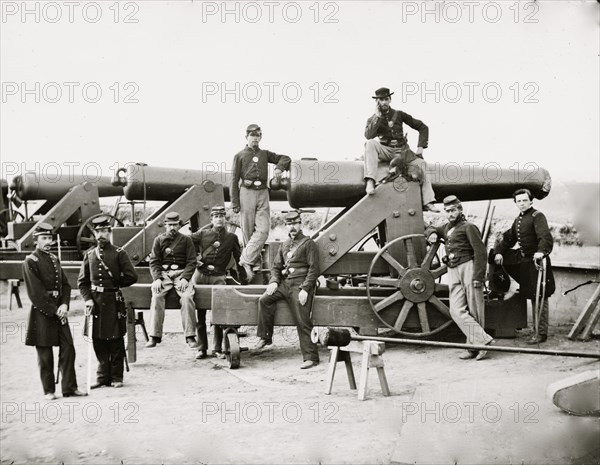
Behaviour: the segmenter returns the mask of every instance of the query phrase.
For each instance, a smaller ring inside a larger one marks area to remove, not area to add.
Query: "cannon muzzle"
[[[105,197],[118,196],[123,194],[123,188],[120,186],[112,186],[110,177],[93,177],[81,175],[70,174],[61,174],[54,177],[41,176],[38,172],[27,172],[16,176],[12,180],[10,188],[20,200],[47,200],[53,202],[60,200],[73,187],[84,182],[88,182],[98,186],[98,192],[100,197]]]

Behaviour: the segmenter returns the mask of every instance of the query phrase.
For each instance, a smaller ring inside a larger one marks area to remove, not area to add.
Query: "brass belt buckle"
[[[291,274],[295,272],[295,268],[291,267],[293,268],[289,268],[289,273]]]
[[[55,290],[53,290],[51,295],[54,297],[58,297],[59,295],[59,291]]]
[[[212,265],[208,265],[207,268],[209,271],[214,271],[215,267]]]
[[[257,180],[253,183],[256,187],[257,185],[257,187],[262,185],[262,182],[259,180]]]

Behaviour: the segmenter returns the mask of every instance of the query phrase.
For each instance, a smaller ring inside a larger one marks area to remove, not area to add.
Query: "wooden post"
[[[585,337],[589,338],[594,326],[598,320],[599,314],[597,308],[600,302],[600,285],[598,285],[595,291],[586,304],[583,309],[573,327],[568,335],[569,339],[573,340],[583,331],[581,339],[586,340]]]

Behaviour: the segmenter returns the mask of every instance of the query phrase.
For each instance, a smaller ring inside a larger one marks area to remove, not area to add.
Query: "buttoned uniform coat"
[[[27,329],[25,344],[31,346],[59,346],[59,334],[62,323],[56,314],[58,307],[63,304],[69,305],[71,288],[58,259],[55,255],[37,249],[26,257],[22,265],[23,275],[28,294],[32,304],[30,311]],[[70,331],[64,331],[69,343],[73,344],[72,336]],[[59,295],[53,298],[47,291],[58,291]]]
[[[108,243],[103,248],[95,247],[85,254],[78,279],[78,287],[84,300],[94,300],[92,337],[96,339],[114,339],[125,336],[126,330],[126,316],[125,303],[116,299],[116,292],[97,292],[91,289],[92,284],[109,289],[118,289],[130,286],[138,281],[138,276],[126,252],[122,249]],[[102,264],[99,255],[112,274],[112,278]]]

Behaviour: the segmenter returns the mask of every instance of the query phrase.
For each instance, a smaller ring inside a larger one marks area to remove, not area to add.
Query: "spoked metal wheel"
[[[101,214],[96,214],[88,218],[79,229],[76,239],[77,250],[82,258],[84,254],[90,247],[95,247],[97,243],[93,232],[92,221],[94,219],[103,216],[109,217],[111,220],[110,222],[113,227],[116,223],[120,226],[124,226],[124,223],[116,217],[110,214],[100,213]]]
[[[239,368],[240,364],[240,356],[241,352],[239,340],[239,337],[235,329],[230,328],[224,330],[224,335],[225,353],[227,362],[230,369],[235,369]]]
[[[449,309],[435,294],[441,292],[447,291],[447,285],[435,283],[435,280],[447,272],[446,264],[434,269],[432,264],[440,243],[433,244],[427,252],[422,261],[418,261],[413,240],[418,239],[422,240],[424,236],[420,234],[413,234],[400,237],[389,242],[377,253],[370,266],[366,282],[367,297],[372,310],[378,319],[387,327],[404,336],[415,337],[426,337],[437,333],[448,327],[452,322]],[[385,260],[394,270],[398,277],[389,276],[385,277],[373,276],[373,270],[379,259]],[[411,311],[415,306],[421,331],[416,332],[403,330]],[[389,249],[393,246],[402,244],[406,254],[407,267],[403,265],[391,255]],[[372,294],[372,289],[375,285],[384,289],[388,288],[393,290],[392,294],[379,301],[375,301]]]

